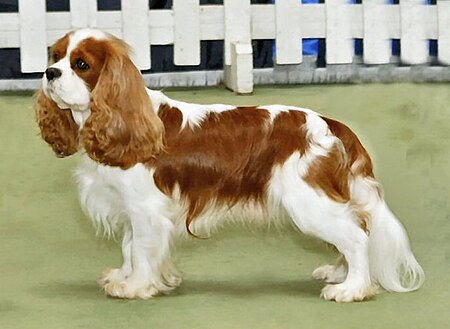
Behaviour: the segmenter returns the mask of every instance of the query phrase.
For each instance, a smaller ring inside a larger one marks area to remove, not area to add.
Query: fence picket
[[[278,0],[275,4],[276,28],[276,64],[297,64],[302,62],[302,40],[299,19],[299,13],[300,2],[297,0]]]
[[[325,2],[326,14],[326,60],[327,64],[345,64],[352,63],[354,50],[353,41],[351,34],[351,23],[350,6],[347,2],[347,0],[328,0]]]
[[[97,16],[96,18],[97,8],[97,0],[78,1],[80,0],[70,0],[70,11],[71,17],[70,22],[73,29],[79,28],[92,27],[96,27],[97,21],[96,23]]]
[[[133,59],[138,67],[141,69],[148,69],[151,67],[150,54],[150,43],[148,25],[148,19],[149,9],[147,0],[122,0],[122,31],[124,40],[133,48]]]
[[[438,15],[438,59],[440,63],[446,65],[450,65],[450,1],[437,1]]]
[[[21,69],[23,73],[40,72],[44,71],[47,65],[47,53],[46,30],[46,0],[37,0],[31,1],[19,0],[19,14],[20,46],[20,53]]]
[[[250,0],[224,0],[225,31],[225,40],[224,44],[225,58],[225,65],[231,65],[231,42],[238,42],[246,44],[251,42],[251,25],[250,20],[251,16],[250,11]]]
[[[401,35],[401,61],[406,64],[413,65],[426,63],[428,58],[428,42],[426,38],[425,17],[426,17],[423,2],[422,0],[400,0],[400,13]]]
[[[366,0],[363,4],[364,34],[363,53],[364,59],[364,63],[369,64],[384,64],[389,63],[391,55],[391,41],[388,35],[388,24],[387,17],[385,10],[386,6],[384,6],[386,0]]]
[[[200,23],[199,19],[200,15],[199,2],[198,0],[174,0],[173,4],[174,20],[174,65],[200,65]]]

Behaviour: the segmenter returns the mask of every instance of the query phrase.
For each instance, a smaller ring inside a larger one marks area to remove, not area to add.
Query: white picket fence
[[[169,10],[148,10],[148,0],[121,0],[121,11],[97,11],[97,0],[70,0],[70,12],[46,12],[46,0],[19,0],[19,13],[0,13],[0,48],[20,48],[22,72],[43,72],[47,64],[47,47],[67,32],[75,28],[90,27],[101,28],[125,40],[134,48],[135,56],[134,60],[141,69],[151,69],[150,45],[174,45],[174,65],[198,65],[200,61],[200,40],[224,40],[225,79],[234,79],[228,84],[237,89],[240,81],[244,84],[244,91],[252,85],[252,70],[251,41],[259,39],[276,39],[276,56],[275,61],[276,65],[297,64],[303,62],[301,38],[326,38],[326,65],[352,63],[354,59],[354,38],[363,39],[363,63],[373,65],[391,63],[391,39],[401,39],[401,63],[408,65],[428,64],[429,58],[428,39],[436,39],[438,44],[438,61],[441,66],[450,65],[450,1],[438,0],[436,5],[424,5],[422,0],[400,0],[400,5],[389,5],[383,0],[363,0],[363,4],[349,4],[347,0],[325,0],[325,4],[301,4],[301,0],[276,0],[275,4],[251,5],[249,0],[225,0],[223,5],[200,5],[198,0],[173,0],[173,8]]]

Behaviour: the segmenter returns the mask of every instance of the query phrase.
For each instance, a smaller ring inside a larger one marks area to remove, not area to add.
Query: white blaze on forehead
[[[72,35],[71,35],[68,47],[66,52],[66,56],[69,56],[72,51],[77,47],[79,43],[86,39],[91,38],[97,39],[100,40],[105,39],[107,38],[107,34],[100,30],[94,29],[83,29],[75,31]]]

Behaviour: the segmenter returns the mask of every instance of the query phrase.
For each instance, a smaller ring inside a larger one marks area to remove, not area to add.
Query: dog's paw
[[[327,300],[333,300],[337,302],[346,302],[361,301],[369,299],[374,296],[375,290],[371,286],[359,285],[350,285],[346,282],[334,285],[327,285],[322,289],[321,293],[321,297]]]
[[[103,289],[107,283],[116,283],[124,280],[128,277],[127,276],[123,271],[122,269],[118,268],[114,268],[110,269],[106,269],[102,274],[101,277],[98,281],[99,284]]]
[[[164,276],[165,281],[165,285],[169,288],[166,290],[171,290],[181,285],[182,280],[181,276],[177,273],[169,273]]]
[[[105,293],[109,296],[117,298],[132,299],[148,299],[153,297],[159,294],[159,292],[154,286],[146,281],[135,280],[131,279],[126,279],[119,282],[112,282],[105,284],[104,289]]]
[[[326,265],[319,267],[313,271],[312,275],[314,279],[324,281],[328,283],[341,283],[345,281],[347,275],[347,271],[345,267],[346,266],[341,265],[337,266],[333,265]]]

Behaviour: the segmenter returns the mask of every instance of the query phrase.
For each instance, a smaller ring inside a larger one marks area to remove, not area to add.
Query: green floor
[[[321,243],[296,233],[230,228],[205,241],[193,241],[182,245],[177,252],[178,264],[184,274],[184,283],[171,296],[145,301],[128,301],[106,298],[96,285],[96,279],[104,268],[120,265],[120,253],[116,244],[95,239],[90,225],[79,209],[71,173],[77,158],[57,159],[39,137],[33,118],[31,94],[0,94],[0,328],[48,329],[75,328],[194,328],[259,328],[398,328],[450,328],[450,145],[450,84],[401,84],[396,85],[348,85],[338,86],[258,87],[252,96],[236,96],[226,90],[214,88],[202,89],[166,90],[170,97],[193,102],[217,102],[243,105],[281,103],[308,107],[348,123],[359,135],[374,157],[377,177],[384,184],[387,201],[407,227],[417,256],[427,274],[427,279],[421,291],[407,294],[383,294],[366,303],[339,304],[318,299],[322,284],[311,279],[310,273],[317,266],[331,260],[331,255]]]

